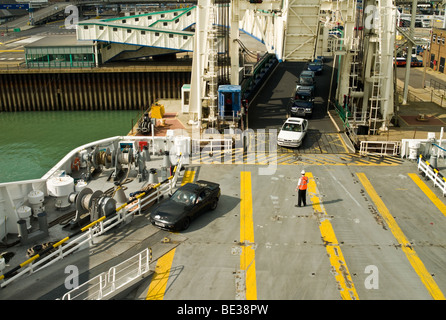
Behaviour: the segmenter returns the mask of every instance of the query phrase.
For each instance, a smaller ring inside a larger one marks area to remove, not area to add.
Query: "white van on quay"
[[[294,117],[291,117],[286,120],[281,129],[278,135],[277,139],[277,143],[279,146],[290,147],[298,147],[301,145],[304,138],[307,132],[308,126],[308,120],[306,119]]]

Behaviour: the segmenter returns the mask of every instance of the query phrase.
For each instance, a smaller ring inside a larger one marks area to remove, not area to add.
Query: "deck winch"
[[[138,123],[138,131],[143,134],[149,134],[151,133],[153,124],[152,125],[152,120],[147,112],[143,114],[143,116]]]
[[[136,146],[135,142],[131,141],[121,141],[120,143],[114,145],[112,151],[109,147],[104,150],[100,150],[98,146],[94,147],[92,151],[88,152],[80,152],[80,159],[81,167],[86,168],[86,172],[83,178],[87,181],[91,180],[92,176],[95,171],[100,170],[104,167],[108,169],[113,167],[115,170],[111,176],[116,180],[123,172],[124,166],[127,166],[129,170],[132,164],[138,168],[138,177],[140,181],[148,179],[148,173],[146,167],[146,162],[150,160],[147,148],[140,150]]]
[[[78,192],[74,192],[69,195],[68,200],[75,205],[76,213],[74,218],[71,222],[71,224],[76,223],[90,215],[90,221],[94,221],[98,219],[103,216],[107,217],[112,214],[116,212],[116,200],[109,196],[105,195],[102,191],[98,190],[93,192],[90,188],[85,188]]]

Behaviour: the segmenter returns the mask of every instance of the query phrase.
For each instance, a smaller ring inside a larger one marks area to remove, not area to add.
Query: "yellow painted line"
[[[320,223],[319,227],[330,262],[335,271],[335,276],[341,296],[343,300],[359,300],[359,297],[357,293],[346,263],[344,256],[340,247],[333,228],[326,211],[318,195],[318,193],[315,180],[311,172],[307,172],[307,176],[309,179],[307,192],[308,192],[313,208],[315,212],[323,213],[320,219]]]
[[[242,244],[242,251],[240,261],[240,269],[245,272],[246,300],[257,300],[256,276],[255,255],[255,251],[253,247],[254,243],[253,213],[252,204],[252,196],[251,173],[243,171],[241,174],[241,184],[240,223],[240,241]]]
[[[195,178],[195,171],[191,170],[186,170],[183,176],[182,182],[181,185],[183,185],[190,182],[193,182]]]
[[[0,53],[15,53],[24,52],[24,50],[0,50]]]
[[[387,224],[394,236],[401,245],[401,247],[407,258],[424,285],[433,298],[437,300],[444,300],[445,298],[440,289],[418,256],[408,240],[385,205],[364,173],[357,173],[357,175],[362,184],[375,204],[379,212]]]
[[[64,21],[64,19],[59,20],[46,23],[47,25],[62,22],[60,21]]]
[[[446,206],[431,190],[418,176],[418,175],[413,173],[409,173],[410,178],[415,182],[418,186],[434,204],[440,211],[442,214],[446,216]]]
[[[383,159],[371,155],[368,160],[362,157],[352,154],[342,154],[340,157],[339,154],[323,153],[316,151],[313,153],[304,153],[297,155],[291,151],[283,150],[271,151],[263,150],[255,154],[251,153],[250,155],[244,154],[243,150],[237,148],[232,150],[232,154],[228,155],[223,151],[218,151],[221,153],[214,153],[213,158],[211,159],[197,155],[191,157],[192,164],[209,164],[213,163],[229,165],[234,164],[238,165],[243,164],[263,165],[267,164],[290,165],[300,165],[300,164],[344,166],[397,166],[402,164],[401,159],[390,157]],[[304,156],[304,159],[299,159],[299,156]]]
[[[172,264],[176,249],[174,248],[162,257],[158,259],[154,274],[146,296],[146,300],[163,300],[167,286],[167,284],[169,277]]]
[[[338,134],[338,138],[341,142],[343,149],[344,147],[345,152],[349,152],[349,150],[344,140],[340,134]]]

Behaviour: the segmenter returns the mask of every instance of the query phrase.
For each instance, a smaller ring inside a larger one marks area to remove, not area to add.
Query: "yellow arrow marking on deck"
[[[250,172],[241,172],[241,192],[240,215],[240,243],[242,243],[242,251],[240,261],[240,269],[245,272],[246,300],[257,300],[256,278],[255,251],[252,245],[254,245],[253,212],[252,207],[252,197],[251,174]]]
[[[446,217],[446,206],[429,188],[417,175],[418,174],[410,173],[408,174],[410,177],[418,186],[434,204]]]
[[[381,199],[367,178],[364,173],[357,173],[357,175],[362,184],[375,204],[379,212],[387,224],[394,236],[401,245],[402,250],[405,254],[410,263],[433,298],[439,300],[444,300],[445,298],[440,289],[418,256],[410,243]]]
[[[155,272],[153,276],[146,296],[146,300],[163,300],[168,281],[171,268],[176,249],[175,248],[169,252],[158,259],[157,264],[155,268]],[[186,170],[183,176],[181,186],[189,182],[193,182],[195,177],[195,171],[191,170]]]
[[[186,183],[193,182],[195,177],[195,171],[193,170],[188,170],[184,173],[181,185],[185,185]]]
[[[318,213],[323,213],[320,219],[320,226],[319,226],[322,238],[332,266],[336,270],[335,278],[340,288],[340,293],[343,300],[359,300],[359,298],[340,247],[333,228],[325,209],[320,199],[319,198],[316,183],[311,172],[307,172],[307,177],[309,178],[308,187],[308,192],[310,196],[310,201],[312,202],[313,210]]]

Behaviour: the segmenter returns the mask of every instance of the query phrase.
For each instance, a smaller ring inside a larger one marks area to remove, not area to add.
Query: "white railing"
[[[124,222],[131,221],[135,215],[141,214],[142,209],[156,201],[166,194],[172,194],[176,184],[183,162],[183,156],[180,156],[173,176],[171,176],[164,181],[152,187],[153,192],[147,194],[144,192],[138,195],[132,200],[116,209],[116,214],[108,219],[104,216],[84,227],[72,236],[64,238],[51,246],[55,250],[51,253],[43,257],[37,254],[13,269],[0,276],[0,281],[4,280],[0,285],[2,288],[27,274],[31,274],[52,264],[76,251],[95,244],[96,238],[113,228]],[[14,275],[9,276],[8,272]],[[14,274],[15,270],[18,273]]]
[[[396,156],[400,154],[401,143],[398,141],[361,141],[360,146],[360,150],[359,152],[361,156],[371,155],[386,156]]]
[[[442,192],[443,196],[445,196],[446,192],[446,180],[438,170],[432,166],[429,162],[424,160],[422,156],[423,155],[420,155],[418,161],[418,170],[422,172],[425,176],[427,178],[433,181],[434,185],[434,187],[439,187]]]
[[[150,271],[151,256],[149,247],[121,263],[109,269],[108,272],[104,272],[66,293],[62,298],[62,300],[98,300],[110,298],[122,288],[141,278]]]
[[[227,139],[196,139],[192,140],[192,154],[200,154],[201,149],[203,149],[203,151],[211,153],[215,151],[223,151],[227,153],[231,153],[232,151],[232,144],[233,140],[229,138]],[[204,146],[202,145],[205,144]]]
[[[328,46],[330,50],[333,54],[340,54],[341,52],[348,51],[352,51],[354,52],[359,50],[360,40],[362,39],[356,38],[344,38],[330,37],[328,40]]]

